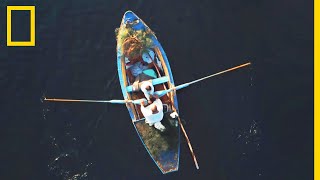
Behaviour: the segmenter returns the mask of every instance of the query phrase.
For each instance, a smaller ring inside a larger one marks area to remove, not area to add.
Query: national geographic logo
[[[35,46],[35,6],[7,6],[7,46]],[[12,38],[12,11],[29,11],[30,13],[30,40],[28,41],[13,41]]]

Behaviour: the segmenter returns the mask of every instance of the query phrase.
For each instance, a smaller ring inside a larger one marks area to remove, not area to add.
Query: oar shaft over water
[[[81,102],[96,103],[107,103],[110,101],[100,100],[90,100],[74,99],[67,99],[51,98],[47,98],[43,99],[46,101],[61,102]]]
[[[218,75],[228,72],[247,66],[251,64],[250,62],[244,64],[230,68],[220,72],[213,74],[207,76],[187,83],[185,83],[162,91],[154,92],[161,97],[162,96],[174,90],[178,90],[186,87],[190,85],[201,81]],[[55,98],[49,99],[51,98],[47,98],[43,99],[46,101],[61,102],[78,102],[97,103],[104,103],[121,104],[132,103],[136,104],[140,104],[141,99],[135,100],[95,100],[75,99],[63,99]],[[197,159],[193,150],[191,143],[185,130],[184,127],[181,122],[180,117],[178,117],[178,121],[181,129],[185,137],[187,142],[193,159],[195,164],[196,168],[199,169],[199,165],[198,164]]]
[[[104,103],[121,104],[132,103],[136,104],[140,104],[141,99],[137,100],[93,100],[77,99],[67,99],[51,98],[47,98],[43,99],[46,101],[59,102],[79,102],[96,103]]]
[[[184,128],[184,127],[181,121],[180,117],[178,117],[178,121],[181,129],[185,137],[188,144],[189,149],[194,162],[197,170],[198,168],[199,170],[199,167],[196,156],[194,152],[190,141],[185,129]]]
[[[190,85],[201,81],[215,76],[228,72],[241,68],[252,64],[249,62],[241,65],[240,65],[224,70],[217,73],[212,74],[202,78],[186,83],[182,84],[178,86],[176,86],[177,90],[185,87]],[[181,86],[180,88],[178,87]]]
[[[186,83],[173,87],[169,89],[156,92],[155,93],[161,97],[162,96],[174,90],[179,90],[189,86],[190,85],[201,81],[215,76],[220,75],[224,73],[232,71],[249,65],[252,63],[249,62],[247,63],[224,70],[217,73],[212,74],[202,78]]]
[[[230,68],[214,74],[212,74],[202,78],[186,83],[173,87],[169,89],[155,92],[160,97],[174,90],[178,90],[189,86],[190,85],[201,81],[218,75],[235,70],[249,65],[252,64],[249,62],[247,63]],[[141,99],[135,100],[94,100],[76,99],[63,99],[55,98],[49,99],[51,98],[47,98],[43,99],[46,101],[61,102],[78,102],[97,103],[103,103],[122,104],[131,103],[136,104],[140,104]]]

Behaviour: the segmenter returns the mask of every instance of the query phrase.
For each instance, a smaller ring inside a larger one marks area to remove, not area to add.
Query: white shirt
[[[144,116],[146,120],[144,121],[147,123],[155,123],[160,122],[163,118],[164,114],[163,113],[163,105],[160,99],[155,100],[152,104],[155,104],[157,107],[158,113],[154,114],[152,114],[151,105],[147,106],[148,107],[141,106],[141,111]]]
[[[140,85],[141,90],[144,94],[148,101],[149,99],[150,101],[150,95],[153,95],[154,93],[154,87],[150,81],[144,81],[141,83],[141,87]],[[146,87],[149,86],[151,87],[151,90],[149,91],[146,90]]]

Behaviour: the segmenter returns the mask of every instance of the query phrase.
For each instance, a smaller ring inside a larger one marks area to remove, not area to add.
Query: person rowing
[[[150,81],[144,81],[142,82],[141,83],[140,88],[141,90],[144,94],[145,98],[149,101],[150,101],[149,103],[151,104],[152,102],[150,100],[150,96],[153,96],[154,94],[154,87]]]
[[[141,106],[141,111],[145,118],[145,123],[149,124],[149,126],[154,126],[154,127],[162,132],[166,129],[162,124],[161,122],[163,118],[164,115],[163,110],[163,106],[162,102],[157,95],[150,97],[150,100],[152,103],[148,105],[145,101],[143,98],[140,102]]]

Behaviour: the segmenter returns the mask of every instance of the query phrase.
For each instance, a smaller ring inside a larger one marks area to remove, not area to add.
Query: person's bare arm
[[[143,99],[140,100],[140,105],[143,107],[145,107],[145,100]]]

